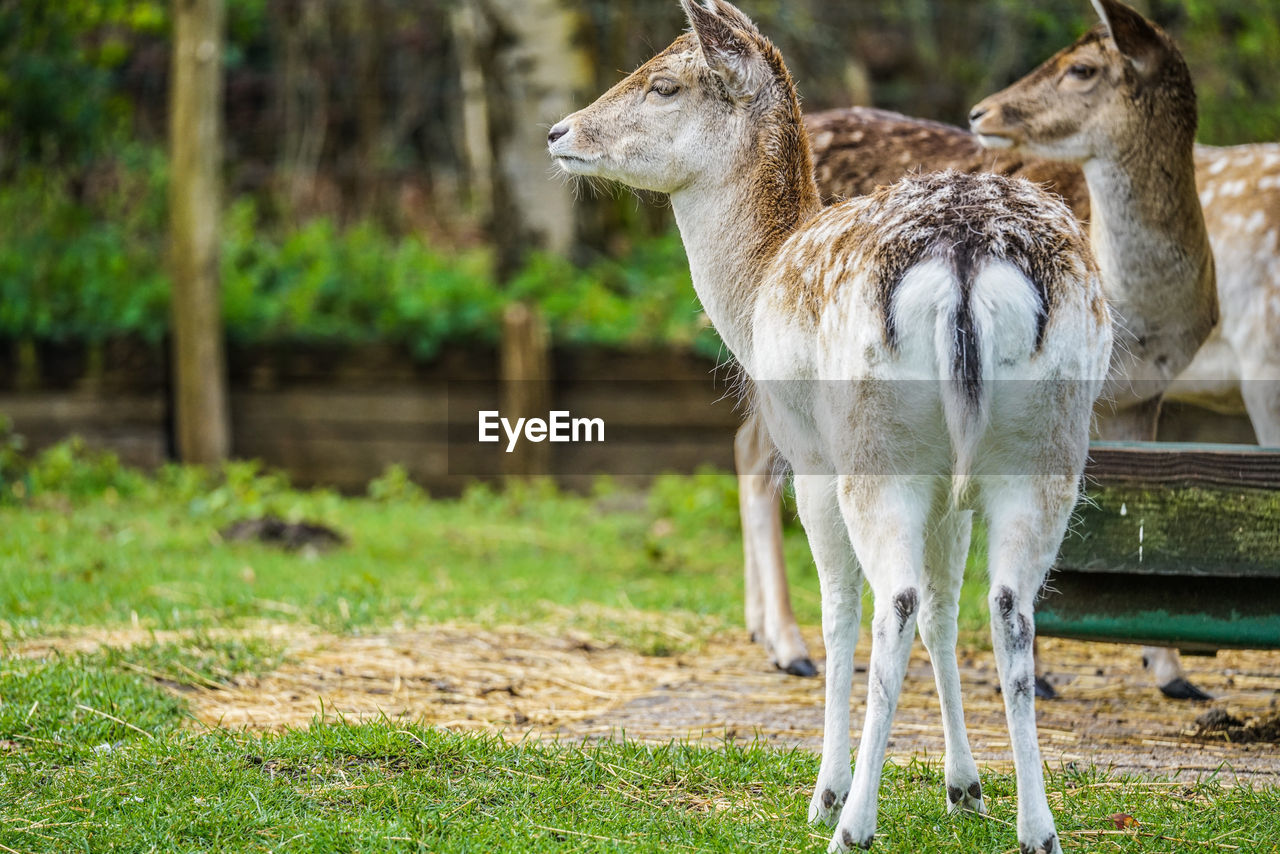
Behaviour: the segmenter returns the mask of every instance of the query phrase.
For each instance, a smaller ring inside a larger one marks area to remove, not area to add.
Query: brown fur
[[[944,123],[912,118],[894,112],[864,107],[852,107],[805,115],[814,156],[815,176],[825,202],[869,194],[880,186],[890,184],[907,174],[951,169],[963,172],[987,172],[1031,180],[1064,199],[1082,223],[1089,220],[1089,197],[1082,172],[1076,165],[1026,156],[1019,153],[984,149],[973,133]]]
[[[783,256],[794,261],[787,277],[793,288],[791,303],[813,323],[833,298],[832,288],[842,277],[821,275],[822,270],[837,267],[843,258],[857,257],[865,261],[861,273],[872,278],[886,346],[895,347],[897,333],[890,309],[899,284],[908,269],[931,257],[952,264],[962,282],[970,278],[975,258],[987,257],[1009,261],[1019,268],[1036,290],[1043,311],[1037,330],[1037,348],[1057,303],[1059,286],[1096,272],[1083,230],[1076,226],[1065,205],[1047,196],[1030,182],[986,173],[969,174],[950,171],[909,176],[892,185],[879,187],[862,197],[832,206],[812,222]],[[803,276],[806,267],[817,268],[818,276]],[[1086,258],[1087,272],[1074,262]],[[1094,308],[1101,317],[1106,308],[1100,304]]]

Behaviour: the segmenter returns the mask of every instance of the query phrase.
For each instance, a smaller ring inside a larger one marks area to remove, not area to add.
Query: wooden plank
[[[507,306],[503,313],[500,360],[501,392],[501,413],[508,418],[544,418],[552,408],[552,389],[549,327],[539,308],[517,301]],[[544,476],[551,473],[551,447],[545,443],[523,442],[516,445],[502,457],[504,473],[514,477]]]
[[[72,392],[33,392],[17,394],[0,394],[0,414],[8,415],[16,423],[36,423],[45,424],[98,422],[161,423],[165,415],[165,402],[160,395],[99,394]]]
[[[1280,578],[1280,449],[1218,445],[1183,445],[1164,443],[1094,443],[1086,471],[1086,499],[1078,505],[1072,531],[1062,545],[1057,566],[1078,572],[1173,576]]]
[[[232,397],[233,409],[237,419],[251,419],[257,423],[273,420],[280,422],[350,424],[376,427],[380,424],[418,426],[445,425],[449,417],[449,393],[444,383],[425,388],[410,387],[376,391],[325,388],[293,389],[274,391],[235,391]]]
[[[1084,572],[1173,575],[1280,578],[1280,491],[1251,488],[1222,488],[1121,482],[1088,486],[1085,499],[1077,507],[1074,523],[1060,550],[1058,566]]]
[[[1193,444],[1154,442],[1096,442],[1091,444],[1085,475],[1091,480],[1098,483],[1139,482],[1150,484],[1195,484],[1280,490],[1280,448],[1272,448],[1223,444]]]
[[[657,382],[622,381],[577,383],[567,386],[557,385],[556,408],[568,410],[578,417],[601,417],[609,428],[636,426],[695,427],[714,427],[736,432],[745,416],[745,411],[737,405],[736,399],[728,396],[710,382]]]

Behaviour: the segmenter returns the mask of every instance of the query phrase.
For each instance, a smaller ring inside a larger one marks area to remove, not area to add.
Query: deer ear
[[[1091,0],[1119,51],[1126,57],[1138,72],[1144,74],[1155,67],[1157,58],[1165,48],[1164,41],[1155,26],[1138,12],[1118,0]]]
[[[736,26],[735,16],[751,22],[733,7],[728,7],[735,14],[727,18],[721,16],[716,9],[704,7],[696,0],[680,0],[685,11],[709,68],[722,80],[730,96],[737,101],[750,101],[769,80],[769,70],[761,52],[751,34]]]
[[[734,27],[758,38],[763,37],[753,21],[736,7],[726,0],[710,0],[710,4],[722,20]]]

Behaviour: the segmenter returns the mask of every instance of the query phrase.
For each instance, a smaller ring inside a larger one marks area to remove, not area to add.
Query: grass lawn
[[[803,822],[817,757],[750,746],[519,743],[387,721],[354,725],[331,721],[272,735],[201,727],[189,716],[183,691],[273,670],[283,653],[266,638],[229,639],[215,629],[286,621],[352,634],[443,622],[484,627],[519,624],[554,632],[570,629],[647,654],[694,653],[708,638],[741,628],[740,549],[732,478],[715,474],[663,479],[644,495],[601,484],[592,496],[567,496],[541,486],[471,491],[458,500],[429,500],[392,471],[360,498],[292,490],[279,479],[238,464],[215,476],[176,467],[150,479],[64,446],[0,476],[0,641],[0,852],[259,850],[263,851],[824,850],[828,834]],[[1087,769],[1051,770],[1049,788],[1064,842],[1077,851],[1280,851],[1280,791],[1110,778]],[[954,820],[945,815],[939,764],[917,762],[887,769],[876,849],[887,852],[1015,852],[1013,782],[1007,775],[984,774],[992,817]],[[267,513],[324,522],[349,540],[328,553],[288,552],[264,544],[226,541],[217,533],[236,519]],[[40,657],[16,656],[11,648],[34,640],[131,627],[178,631],[181,638]],[[819,622],[816,582],[801,533],[791,525],[787,544],[798,616],[805,625]],[[979,580],[965,588],[962,643],[986,646],[985,593]],[[1117,830],[1108,816],[1141,809],[1142,826]]]

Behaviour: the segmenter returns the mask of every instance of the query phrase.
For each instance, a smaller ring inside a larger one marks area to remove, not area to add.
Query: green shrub
[[[344,230],[321,218],[278,236],[265,228],[253,202],[244,198],[230,206],[224,221],[221,262],[224,321],[228,337],[237,343],[308,342],[345,344],[390,343],[407,347],[418,359],[431,359],[446,345],[496,343],[503,307],[513,300],[532,302],[545,314],[556,343],[630,348],[675,346],[717,356],[720,342],[697,307],[679,237],[674,232],[638,243],[620,259],[603,258],[584,268],[547,253],[533,253],[522,271],[504,286],[495,281],[491,253],[482,249],[446,253],[415,236],[393,237],[366,222]],[[166,167],[159,151],[134,146],[123,148],[103,170],[105,188],[83,199],[72,194],[69,173],[29,168],[0,189],[0,221],[13,224],[0,244],[0,338],[96,341],[129,334],[157,343],[167,331],[170,285],[164,266]]]
[[[109,186],[96,199],[79,200],[70,192],[71,174],[55,170],[25,169],[0,188],[0,221],[5,223],[5,237],[0,242],[0,336],[64,340],[100,341],[110,336],[132,334],[157,342],[167,328],[168,284],[163,269],[165,167],[163,158],[154,150],[127,147],[102,172],[101,181]]]

